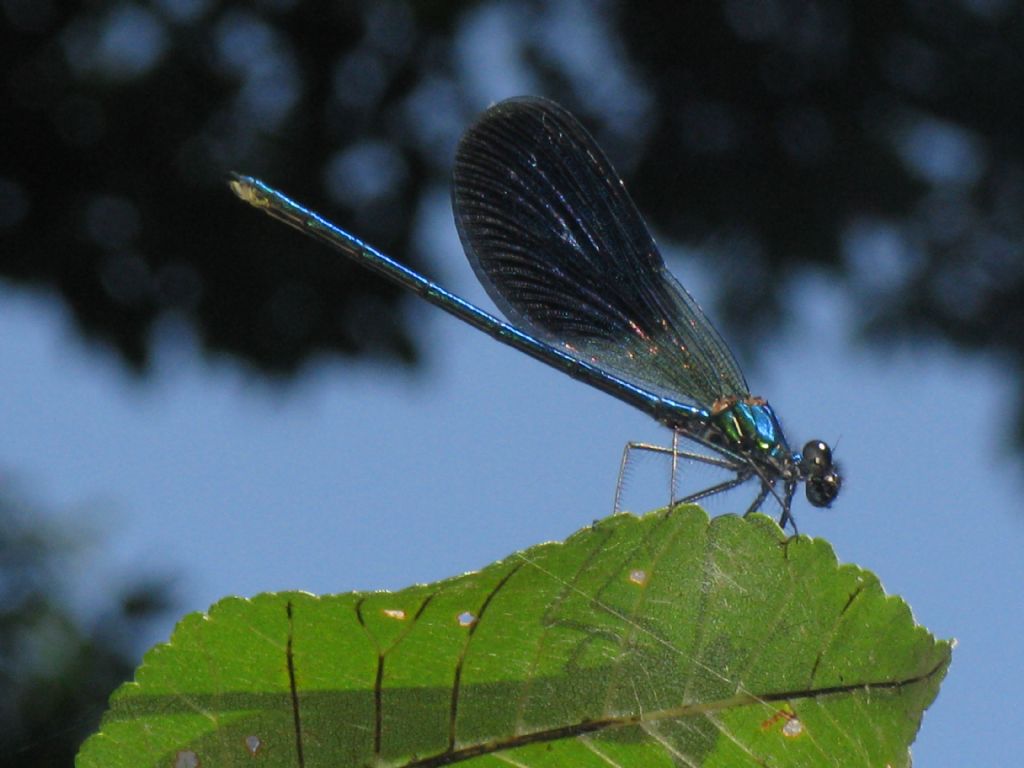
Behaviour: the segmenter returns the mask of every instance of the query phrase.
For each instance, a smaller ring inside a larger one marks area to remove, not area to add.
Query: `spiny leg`
[[[791,505],[796,486],[796,483],[791,481],[786,484],[784,499],[782,506],[782,513],[780,517],[779,524],[780,528],[784,531],[787,523],[791,525],[795,535],[800,535],[794,518],[791,513]]]
[[[756,497],[744,514],[745,517],[755,513],[760,507],[767,497],[771,487],[769,484],[762,480],[761,489]]]
[[[692,503],[729,490],[742,484],[750,479],[750,475],[740,471],[736,477],[707,488],[678,500],[675,504],[679,505],[687,503]]]
[[[670,473],[669,503],[668,508],[671,509],[675,506],[675,499],[677,483],[677,476],[679,453],[679,431],[673,428],[672,435],[672,444],[671,449],[672,453]]]
[[[761,479],[762,487],[758,496],[748,509],[745,515],[751,514],[759,508],[768,494],[772,495],[779,504],[782,514],[780,520],[780,528],[784,528],[787,521],[792,524],[796,533],[795,522],[790,512],[791,503],[796,487],[796,480],[788,480],[784,482],[784,488],[782,496],[775,488],[777,478],[768,476],[764,469],[753,463],[749,466],[751,473]]]
[[[796,486],[795,480],[785,483],[783,496],[779,496],[774,487],[774,483],[766,480],[762,477],[761,490],[746,512],[744,516],[749,516],[757,511],[770,493],[778,500],[782,511],[778,525],[784,532],[787,524],[791,526],[795,535],[800,535],[791,511],[791,505]]]
[[[678,449],[679,431],[673,430],[673,446],[669,447],[648,443],[633,441],[628,442],[624,447],[617,480],[613,506],[613,514],[621,513],[621,498],[623,493],[626,473],[630,460],[631,452],[635,450],[671,456],[672,466],[670,484],[670,508],[682,503],[687,503],[719,491],[715,490],[710,494],[695,494],[680,500],[675,500],[676,475],[679,458],[690,460],[732,471],[738,471],[736,462],[713,456]],[[729,488],[739,484],[738,482],[727,486]]]

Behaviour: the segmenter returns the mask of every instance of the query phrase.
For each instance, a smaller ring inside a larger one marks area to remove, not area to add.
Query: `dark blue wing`
[[[570,114],[552,102],[536,98],[516,98],[496,104],[466,131],[458,147],[454,167],[453,204],[460,236],[471,265],[493,301],[512,322],[549,343],[655,393],[708,406],[721,396],[747,396],[747,384],[730,350],[689,293],[671,276],[646,226],[615,171],[594,140]]]

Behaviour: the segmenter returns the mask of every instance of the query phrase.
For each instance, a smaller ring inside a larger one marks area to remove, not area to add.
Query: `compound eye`
[[[821,475],[826,474],[832,465],[832,456],[830,447],[824,442],[819,440],[809,442],[804,446],[801,457],[801,463],[805,472],[810,475]]]
[[[820,507],[829,507],[837,496],[841,486],[841,478],[837,471],[829,471],[823,474],[813,474],[807,478],[805,486],[806,497],[813,506]]]

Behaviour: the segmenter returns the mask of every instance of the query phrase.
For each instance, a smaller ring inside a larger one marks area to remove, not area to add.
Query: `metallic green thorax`
[[[731,443],[739,447],[756,449],[771,456],[778,456],[786,450],[785,443],[781,428],[770,406],[762,400],[752,398],[747,401],[737,400],[726,405],[711,415],[711,421],[722,430]]]

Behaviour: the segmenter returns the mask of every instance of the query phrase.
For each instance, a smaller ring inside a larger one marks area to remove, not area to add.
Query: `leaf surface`
[[[436,766],[467,762],[477,766],[879,766],[909,765],[909,746],[950,662],[951,646],[915,624],[904,601],[885,595],[875,575],[838,562],[827,542],[805,537],[787,539],[769,518],[708,517],[696,506],[667,513],[612,516],[560,543],[534,546],[471,574],[404,590],[319,597],[295,592],[226,599],[181,621],[168,642],[149,651],[134,680],[116,691],[98,732],[85,743],[76,763],[84,768],[156,766]]]

